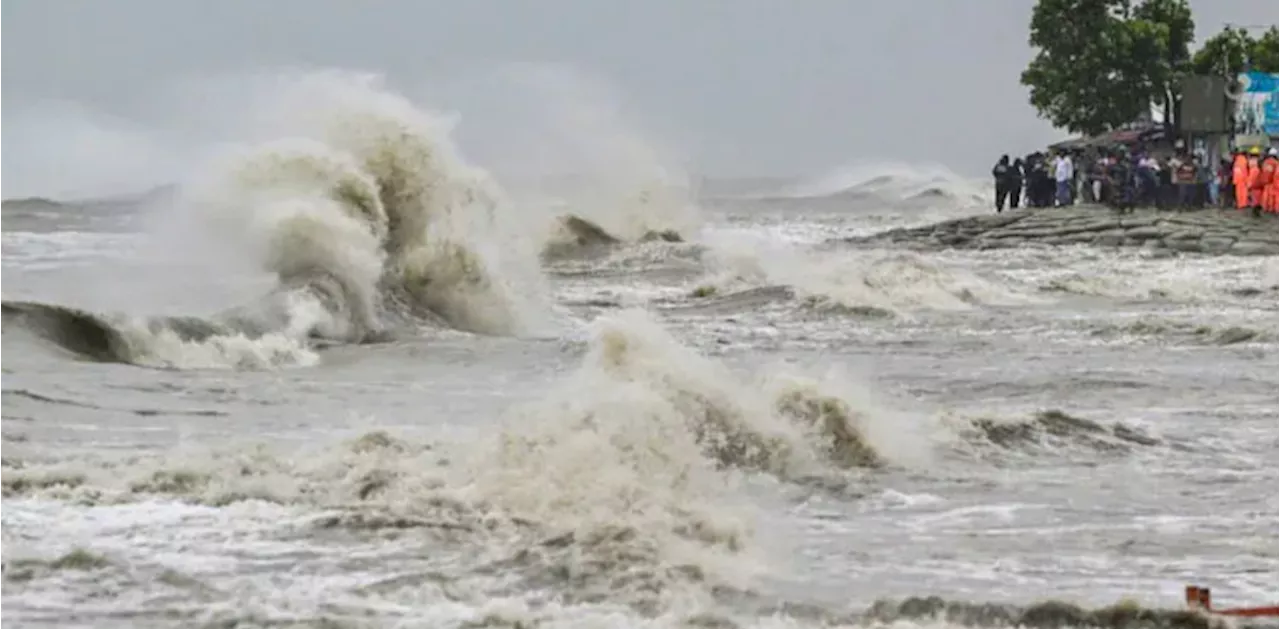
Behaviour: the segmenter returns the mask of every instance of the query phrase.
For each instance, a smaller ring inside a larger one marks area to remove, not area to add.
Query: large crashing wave
[[[212,220],[211,230],[242,244],[278,282],[274,291],[259,303],[213,316],[193,336],[175,320],[154,318],[134,326],[129,351],[102,351],[94,358],[144,363],[148,358],[147,333],[175,335],[184,342],[207,342],[210,338],[283,336],[302,344],[308,337],[355,343],[378,338],[399,327],[436,323],[476,333],[519,334],[535,331],[544,321],[544,280],[537,262],[538,244],[525,237],[519,218],[488,174],[463,162],[450,142],[445,121],[388,92],[372,77],[326,74],[303,78],[282,101],[293,128],[283,137],[248,146],[228,156],[183,188],[181,201]],[[5,310],[37,321],[37,330],[52,320],[62,334],[119,335],[118,321],[102,317],[76,318],[72,328],[65,310],[29,306]]]
[[[924,474],[953,448],[968,460],[1076,449],[1122,451],[1159,442],[1118,425],[1111,427],[1056,412],[1041,413],[1031,420],[963,419],[946,432],[880,406],[845,382],[774,376],[755,382],[683,344],[644,312],[631,310],[596,321],[580,366],[536,400],[516,406],[499,427],[423,444],[373,431],[349,442],[305,446],[301,452],[267,446],[209,451],[197,444],[165,455],[103,459],[58,451],[47,461],[35,444],[22,444],[2,462],[5,500],[39,497],[117,506],[173,499],[232,509],[238,503],[263,501],[291,506],[286,521],[261,527],[268,535],[344,536],[336,552],[379,564],[393,575],[353,587],[362,577],[355,569],[342,582],[347,604],[395,601],[413,605],[456,604],[510,598],[540,609],[547,596],[558,602],[547,611],[637,611],[646,616],[681,613],[690,602],[714,610],[717,598],[735,608],[773,600],[753,593],[763,569],[786,569],[769,550],[790,543],[773,528],[757,538],[751,522],[759,516],[744,482],[786,483],[804,491],[862,487],[905,466]],[[229,549],[221,530],[212,546],[168,530],[147,536],[149,554],[172,543],[190,556]],[[918,604],[877,608],[878,615],[911,617]],[[462,601],[439,593],[441,583],[465,584]],[[71,402],[22,392],[47,404]],[[203,581],[216,588],[222,576]],[[167,527],[148,518],[143,526]]]
[[[596,321],[581,366],[540,399],[514,408],[499,431],[456,443],[420,444],[373,432],[352,443],[304,456],[275,456],[269,448],[221,454],[176,453],[159,461],[132,461],[106,475],[82,458],[46,466],[28,458],[16,469],[5,459],[5,498],[96,488],[100,500],[125,503],[165,496],[220,506],[249,499],[319,507],[313,526],[352,530],[415,528],[432,544],[431,554],[459,557],[449,570],[478,575],[497,568],[520,591],[552,590],[570,605],[615,598],[637,607],[664,606],[683,591],[705,596],[700,586],[736,580],[756,560],[746,504],[733,490],[744,475],[760,474],[793,481],[884,466],[908,456],[901,424],[876,426],[875,410],[858,400],[836,398],[819,383],[800,379],[771,379],[758,387],[681,343],[641,310]],[[494,583],[484,594],[493,597],[503,585]],[[436,530],[450,539],[432,539]]]
[[[198,197],[204,202],[232,211],[262,248],[267,266],[285,281],[319,272],[334,277],[354,303],[355,324],[368,313],[396,317],[438,316],[456,328],[482,333],[511,334],[526,332],[534,325],[543,289],[536,263],[536,247],[520,234],[519,218],[488,174],[463,162],[449,141],[447,122],[416,109],[410,102],[381,90],[373,79],[323,76],[304,85],[304,92],[318,99],[297,137],[254,147],[231,159],[224,173]]]

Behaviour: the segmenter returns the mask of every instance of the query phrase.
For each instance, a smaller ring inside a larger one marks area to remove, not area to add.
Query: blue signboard
[[[1277,109],[1277,92],[1280,81],[1277,74],[1257,72],[1241,73],[1238,78],[1240,89],[1237,96],[1235,119],[1237,135],[1275,137],[1280,134],[1280,116]]]

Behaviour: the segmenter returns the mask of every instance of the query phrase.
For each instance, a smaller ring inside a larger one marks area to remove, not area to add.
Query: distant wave
[[[1010,284],[977,276],[958,268],[952,268],[911,253],[874,251],[793,251],[789,249],[721,246],[710,255],[716,270],[703,279],[693,291],[693,297],[724,296],[715,302],[745,299],[748,307],[768,295],[774,300],[799,298],[809,307],[827,312],[869,316],[907,315],[916,310],[966,310],[987,305],[1015,305],[1038,302],[1037,297]],[[772,287],[763,293],[756,292],[763,287]]]
[[[822,176],[784,187],[775,191],[752,195],[761,200],[838,200],[847,202],[878,203],[899,206],[958,205],[968,207],[987,205],[989,193],[980,182],[964,178],[940,166],[926,165],[907,165],[886,163],[863,165],[841,168]]]
[[[31,198],[12,199],[4,200],[0,208],[6,227],[12,228],[15,221],[22,224],[37,220],[58,217],[70,211],[74,211],[78,209],[75,205],[41,197],[29,197]]]
[[[542,252],[545,258],[558,258],[580,254],[586,251],[623,244],[627,242],[621,237],[607,231],[598,224],[573,214],[558,217],[554,232],[547,240]],[[685,242],[685,236],[673,229],[648,229],[631,242],[649,242],[653,241],[676,242]]]
[[[48,209],[52,210],[63,209],[67,209],[70,205],[42,197],[26,197],[28,198],[5,199],[0,206],[4,212],[29,210],[36,209]]]
[[[1276,327],[1249,326],[1226,323],[1218,325],[1208,325],[1154,316],[1144,316],[1131,321],[1119,322],[1093,322],[1086,328],[1091,335],[1101,338],[1115,338],[1130,344],[1134,337],[1147,337],[1153,340],[1188,339],[1198,343],[1212,345],[1231,345],[1245,343],[1275,343],[1277,339]]]

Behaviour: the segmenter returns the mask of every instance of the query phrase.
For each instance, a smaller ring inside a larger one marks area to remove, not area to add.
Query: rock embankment
[[[1080,206],[1069,208],[1021,210],[952,220],[921,227],[893,229],[868,236],[849,238],[847,242],[862,244],[896,244],[919,249],[986,249],[1009,248],[1032,245],[1086,245],[1116,247],[1137,247],[1195,253],[1241,255],[1276,255],[1278,248],[1278,224],[1273,216],[1254,217],[1238,211],[1203,210],[1183,212],[1142,210],[1123,214],[1098,206]]]

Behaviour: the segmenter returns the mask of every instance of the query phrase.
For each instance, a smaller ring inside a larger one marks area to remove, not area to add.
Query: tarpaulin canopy
[[[1103,147],[1119,145],[1131,145],[1161,140],[1164,136],[1163,127],[1156,125],[1138,128],[1120,129],[1093,136],[1075,138],[1050,145],[1049,149],[1058,150],[1065,150],[1080,149],[1090,147]]]

